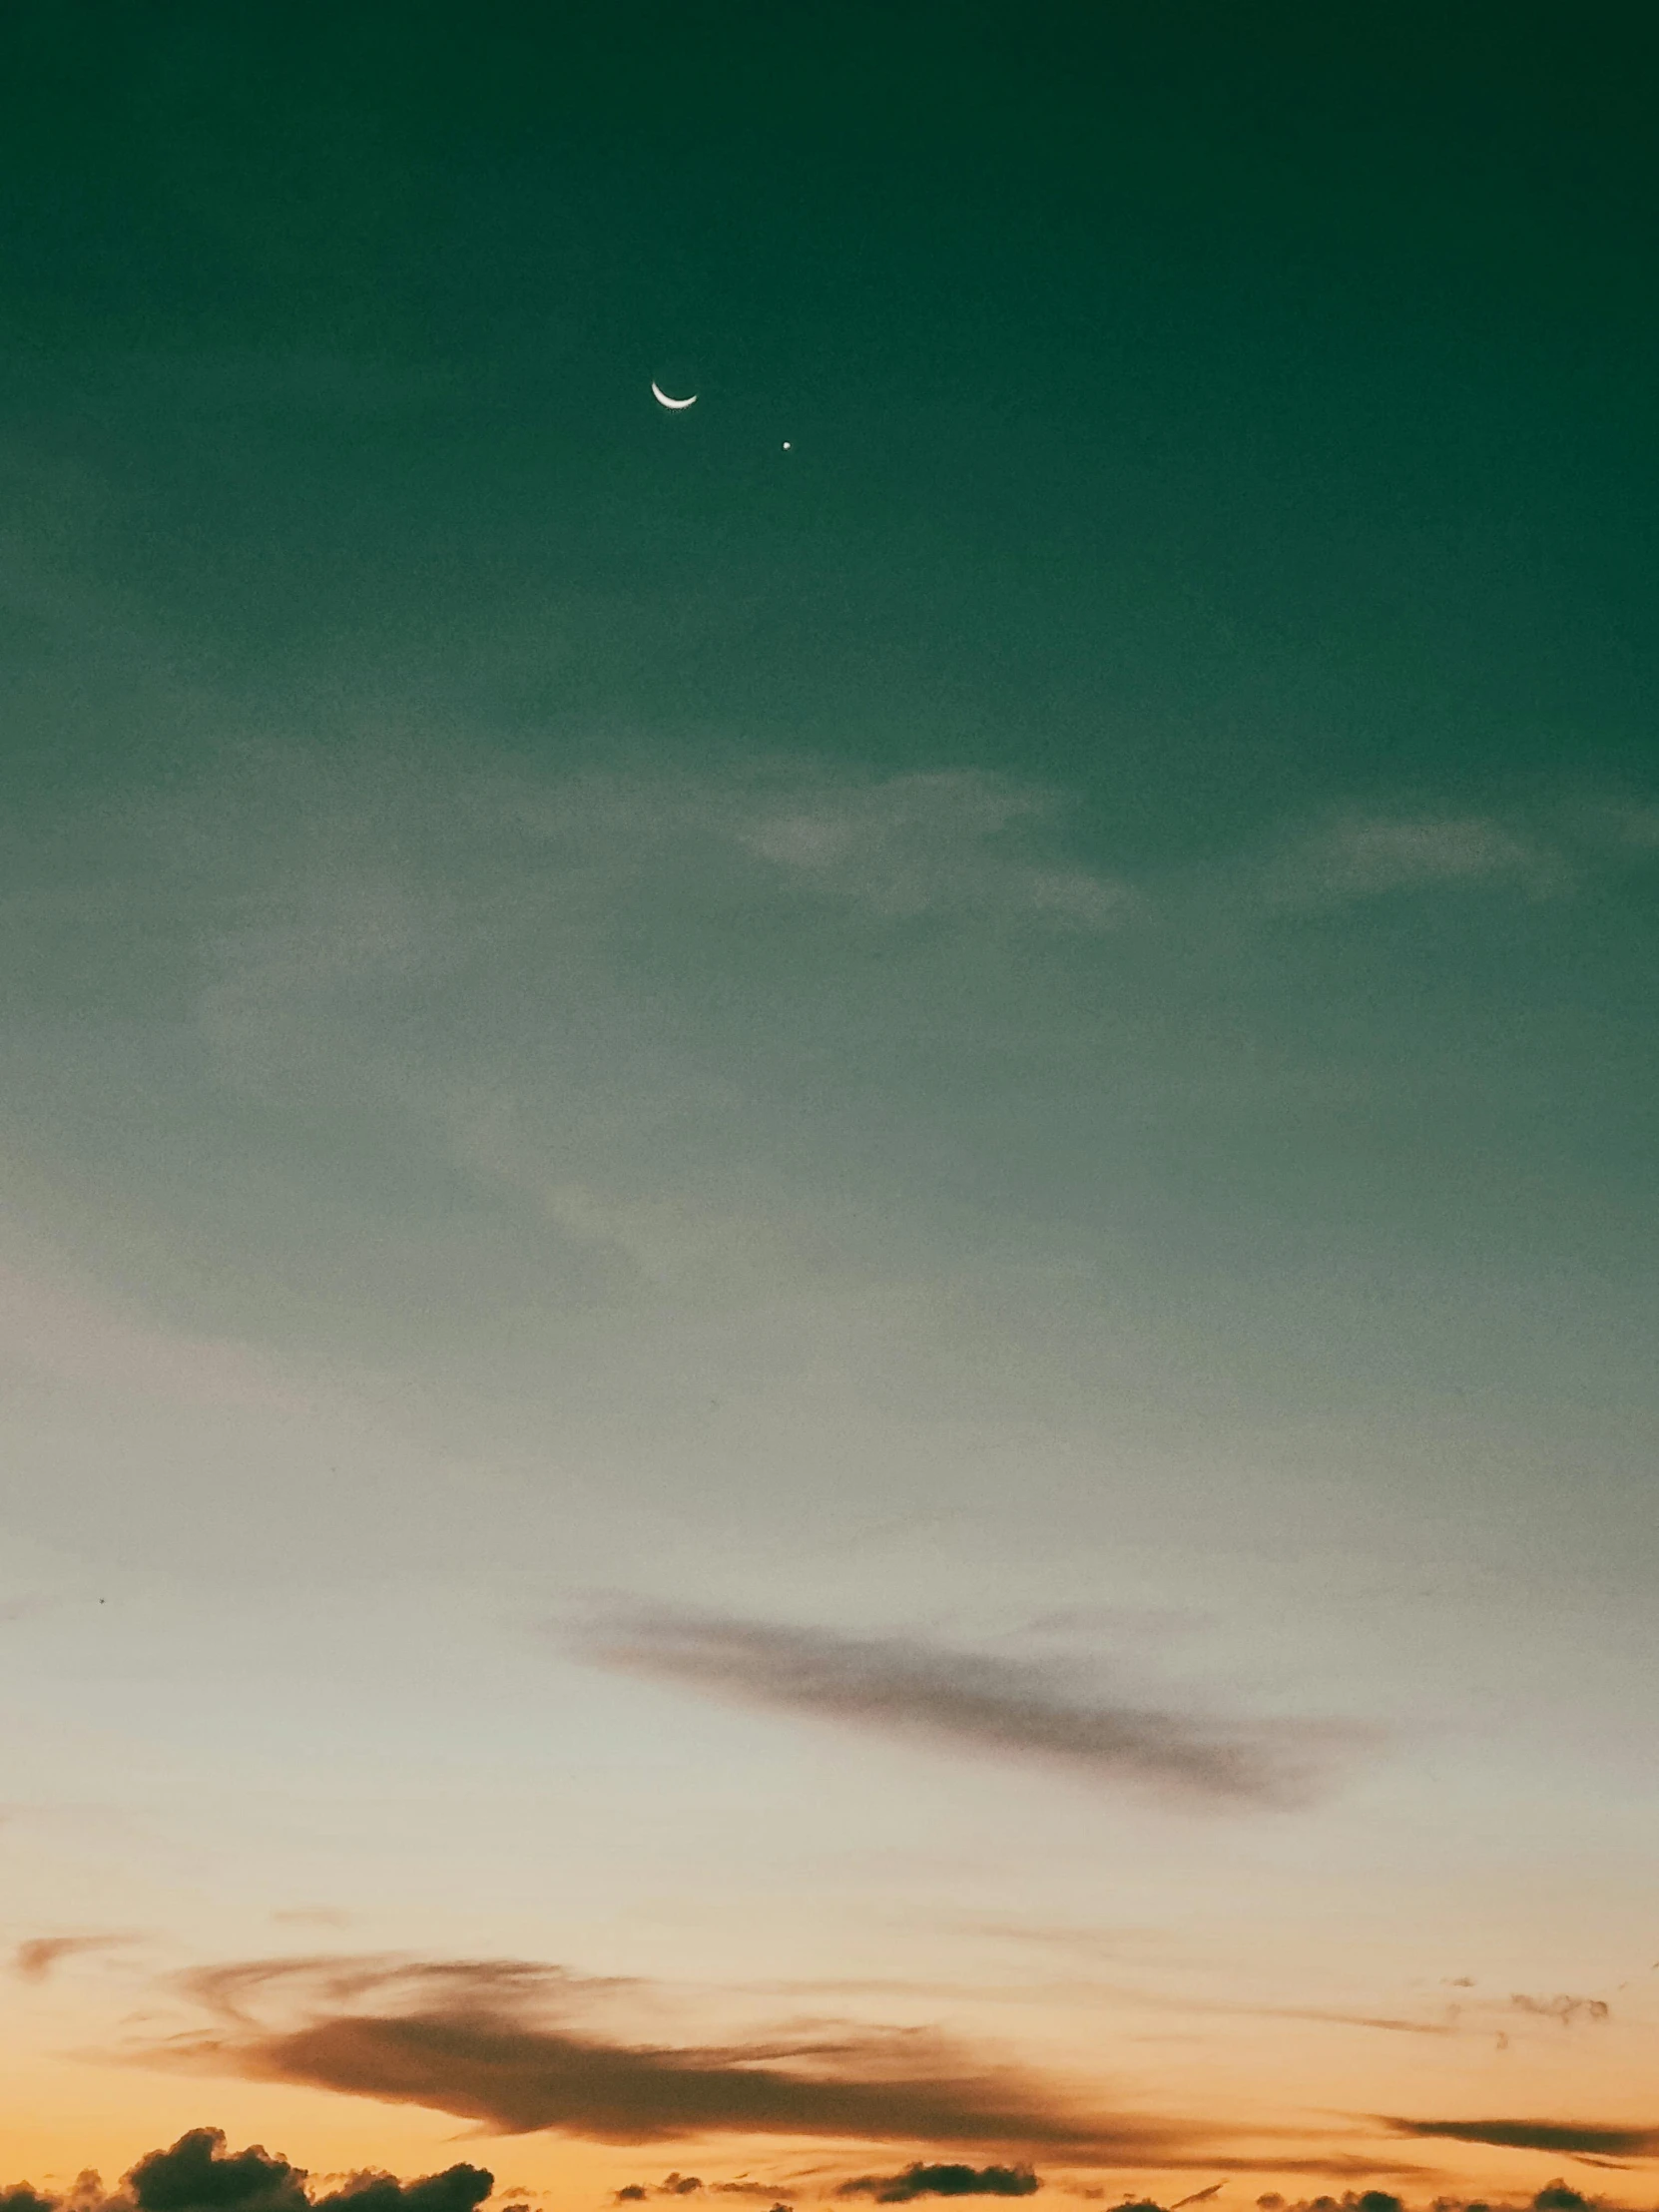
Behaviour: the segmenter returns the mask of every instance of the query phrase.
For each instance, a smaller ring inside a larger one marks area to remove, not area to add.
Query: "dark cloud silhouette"
[[[1427,2178],[1432,2169],[1372,2161],[1350,2156],[1327,2159],[1261,2157],[1248,2159],[1215,2158],[1212,2163],[1227,2166],[1235,2173],[1270,2171],[1288,2173],[1362,2173]],[[1291,2202],[1277,2190],[1254,2198],[1260,2212],[1358,2212],[1362,2205],[1374,2212],[1380,2207],[1403,2211],[1401,2199],[1373,2187],[1361,2192],[1350,2188],[1340,2198],[1327,2194]],[[1142,2201],[1113,2200],[1109,2212],[1179,2212],[1182,2206],[1212,2200],[1226,2184],[1220,2182],[1191,2196],[1179,2198],[1168,2208]],[[1109,2194],[1104,2188],[1062,2183],[1068,2194],[1103,2203]],[[1442,2197],[1435,2199],[1428,2212],[1489,2212],[1486,2206],[1461,2207]]]
[[[1376,2188],[1361,2192],[1347,2191],[1340,2200],[1326,2195],[1288,2206],[1282,2196],[1275,2194],[1259,2197],[1256,2202],[1263,2212],[1404,2212],[1402,2199]],[[1446,2200],[1438,2199],[1433,2212],[1453,2212]],[[1478,2212],[1471,2205],[1464,2212]]]
[[[1487,2119],[1465,2120],[1411,2120],[1388,2116],[1381,2122],[1396,2134],[1420,2138],[1437,2138],[1507,2147],[1617,2158],[1659,2155],[1659,2127],[1618,2127],[1547,2120]]]
[[[914,2162],[895,2175],[858,2177],[842,2183],[835,2192],[840,2197],[868,2195],[880,2203],[904,2203],[923,2196],[993,2196],[1016,2197],[1032,2195],[1043,2185],[1030,2167],[993,2165],[979,2167],[963,2164]]]
[[[1592,2201],[1574,2189],[1558,2178],[1548,2183],[1533,2196],[1531,2212],[1592,2212]]]
[[[1363,2192],[1347,2191],[1341,2199],[1325,2195],[1290,2205],[1278,2192],[1262,2196],[1256,2200],[1261,2212],[1404,2212],[1401,2198],[1381,2190],[1369,2189]],[[1452,2205],[1446,2199],[1437,2199],[1432,2212],[1454,2212]],[[1487,2207],[1472,2205],[1462,2208],[1460,2212],[1487,2212]]]
[[[591,2031],[568,2017],[605,1985],[518,1960],[425,1962],[374,1957],[252,1961],[195,1972],[181,1983],[220,2014],[220,2027],[153,2047],[148,2058],[444,2111],[504,2134],[549,2130],[616,2144],[681,2140],[705,2134],[791,2135],[1011,2149],[1059,2148],[1079,2162],[1165,2163],[1216,2132],[1193,2124],[1083,2109],[1041,2076],[976,2060],[940,2036],[857,2027],[711,2046],[634,2045]],[[253,2007],[278,2001],[301,2012],[300,2024],[271,2027],[253,2017]]]
[[[74,1955],[124,1947],[136,1939],[130,1936],[103,1934],[80,1934],[37,1937],[18,1943],[13,1954],[13,1969],[23,1978],[35,1981],[44,1980],[61,1960]]]
[[[1312,2157],[1263,2156],[1240,2158],[1217,2155],[1203,2162],[1236,2173],[1271,2171],[1286,2174],[1320,2175],[1330,2178],[1364,2177],[1371,2181],[1383,2177],[1394,2179],[1421,2179],[1432,2175],[1433,2169],[1411,2164],[1350,2154],[1335,2154]],[[1313,2206],[1328,2208],[1339,2205],[1349,2212],[1360,2203],[1360,2195],[1350,2188],[1340,2200],[1328,2195],[1300,2202],[1291,2212],[1310,2212]]]
[[[73,2189],[60,2197],[43,2194],[25,2182],[0,2191],[2,2212],[474,2212],[494,2185],[491,2173],[464,2163],[406,2183],[376,2171],[356,2175],[332,2193],[318,2195],[306,2190],[307,2172],[257,2145],[232,2154],[221,2129],[201,2128],[188,2132],[169,2148],[155,2150],[136,2162],[120,2190],[105,2194],[95,2172],[83,2173]]]
[[[359,2174],[335,2194],[316,2200],[318,2206],[336,2208],[336,2212],[472,2212],[490,2193],[493,2178],[488,2171],[465,2164],[458,2164],[435,2174],[404,2183],[384,2174]]]
[[[1394,2194],[1374,2188],[1363,2191],[1347,2190],[1340,2199],[1327,2194],[1291,2204],[1277,2191],[1260,2196],[1255,2200],[1260,2212],[1406,2212],[1402,2200]],[[1429,2212],[1489,2212],[1484,2204],[1461,2205],[1444,2197],[1436,2197]],[[1180,2212],[1177,2205],[1170,2212]]]
[[[574,1633],[578,1650],[599,1664],[752,1704],[926,1740],[958,1749],[1046,1761],[1104,1782],[1130,1783],[1210,1807],[1289,1804],[1304,1801],[1327,1779],[1334,1758],[1360,1742],[1360,1731],[1327,1721],[1258,1721],[1157,1709],[1093,1691],[1077,1673],[1053,1662],[948,1650],[908,1637],[857,1639],[826,1631],[678,1612],[637,1610],[591,1619]]]
[[[224,2131],[205,2128],[189,2132],[168,2150],[158,2150],[141,2159],[128,2176],[128,2185],[139,2212],[298,2212],[309,2203],[303,2188],[304,2172],[255,2146],[234,2154],[227,2152]]]

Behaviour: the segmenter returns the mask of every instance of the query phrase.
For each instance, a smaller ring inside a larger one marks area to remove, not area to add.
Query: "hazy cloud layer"
[[[183,1976],[181,1985],[219,2014],[219,2026],[144,2050],[145,2062],[183,2064],[444,2111],[505,2134],[549,2130],[613,2144],[667,2141],[714,2133],[1062,2150],[1076,2162],[1171,2163],[1214,2132],[1195,2124],[1086,2108],[1048,2080],[1008,2064],[979,2061],[942,2036],[853,2025],[711,2045],[634,2044],[570,2019],[614,1987],[525,1961],[412,1961],[371,1958],[250,1961]],[[256,2006],[299,2013],[298,2024],[270,2025],[254,2016]]]
[[[1392,817],[1352,815],[1309,836],[1274,879],[1275,896],[1288,902],[1363,899],[1398,890],[1425,889],[1440,885],[1504,883],[1538,894],[1560,885],[1564,871],[1554,854],[1490,817]]]
[[[1091,930],[1109,926],[1134,904],[1125,884],[1080,867],[1043,859],[1030,849],[1032,835],[1058,812],[1055,795],[974,770],[898,776],[866,783],[824,780],[734,814],[730,832],[741,845],[775,865],[799,889],[812,889],[892,917],[949,910],[1026,916],[1055,926]]]
[[[616,1669],[713,1693],[740,1702],[919,1739],[976,1754],[1042,1760],[1104,1783],[1129,1784],[1210,1808],[1300,1803],[1316,1793],[1341,1751],[1354,1748],[1358,1732],[1320,1721],[1264,1721],[1161,1709],[1101,1693],[1074,1671],[1052,1662],[949,1650],[911,1637],[853,1638],[826,1630],[642,1608],[614,1613],[577,1628],[576,1645],[590,1659]]]

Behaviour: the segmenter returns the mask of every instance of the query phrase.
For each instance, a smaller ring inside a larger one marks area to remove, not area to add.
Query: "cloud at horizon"
[[[638,2041],[595,2028],[582,2014],[646,1986],[631,1977],[595,1977],[525,1958],[429,1959],[373,1953],[272,1957],[222,1963],[173,1976],[173,1985],[215,2014],[216,2025],[126,2051],[127,2062],[205,2071],[451,2113],[499,2136],[549,2132],[595,2143],[634,2144],[724,2136],[764,2136],[1011,2151],[1013,2160],[980,2166],[915,2157],[895,2173],[852,2173],[826,2185],[833,2195],[903,2203],[922,2196],[1030,2195],[1043,2185],[1027,2160],[1042,2151],[1073,2167],[1296,2173],[1374,2182],[1421,2175],[1425,2169],[1344,2150],[1228,2150],[1228,2139],[1264,2137],[1261,2125],[1094,2106],[1086,2094],[1028,2066],[976,2052],[936,2029],[816,2021],[718,2043]],[[1386,2118],[1375,2123],[1391,2131],[1568,2151],[1629,2149],[1629,2135],[1520,2123],[1413,2122]],[[707,2193],[768,2197],[792,2192],[744,2177],[709,2182],[677,2171],[655,2186],[635,2182],[616,2192],[616,2202]]]
[[[232,2154],[224,2130],[205,2126],[188,2132],[168,2148],[151,2151],[135,2163],[116,2190],[105,2193],[97,2173],[85,2170],[68,2192],[41,2191],[24,2182],[0,2191],[0,2203],[10,2212],[473,2212],[492,2192],[495,2177],[488,2171],[464,2162],[408,2182],[374,2169],[357,2172],[336,2190],[311,2191],[306,2170],[257,2144]]]
[[[569,2022],[568,2015],[619,1986],[522,1960],[416,1961],[369,1957],[245,1961],[182,1976],[180,1986],[218,2015],[218,2026],[134,2051],[136,2062],[199,2069],[445,2111],[501,2135],[546,2131],[622,2145],[728,2134],[1060,2151],[1075,2162],[1179,2163],[1217,2129],[1189,2119],[1094,2111],[1040,2073],[1005,2061],[980,2059],[946,2035],[839,2023],[716,2044],[634,2043]],[[298,2023],[273,2026],[254,2013],[263,1997],[294,2007]]]
[[[837,2197],[869,2196],[881,2204],[909,2202],[921,2196],[983,2196],[1020,2197],[1034,2194],[1043,2184],[1031,2167],[994,2165],[977,2168],[962,2164],[914,2162],[895,2175],[854,2177],[838,2185]]]

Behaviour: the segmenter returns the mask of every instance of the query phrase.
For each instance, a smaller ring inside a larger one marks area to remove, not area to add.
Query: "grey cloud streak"
[[[614,1609],[577,1627],[572,1638],[581,1656],[615,1670],[701,1690],[743,1704],[799,1714],[964,1751],[1045,1762],[1102,1783],[1126,1784],[1207,1808],[1295,1805],[1316,1795],[1339,1755],[1358,1746],[1363,1732],[1340,1723],[1294,1719],[1258,1720],[1161,1708],[1102,1693],[1054,1662],[952,1650],[905,1636],[854,1638],[825,1630],[669,1610]]]

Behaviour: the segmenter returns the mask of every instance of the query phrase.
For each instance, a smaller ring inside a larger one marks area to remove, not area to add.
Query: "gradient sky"
[[[589,2212],[677,2171],[800,2205],[924,2164],[1035,2170],[1051,2198],[1392,2194],[1525,2204],[1555,2176],[1611,2204],[1650,2204],[1659,2156],[1654,1571],[1659,747],[1655,23],[1635,11],[977,4],[689,9],[14,0],[0,32],[0,1648],[5,1652],[0,2172],[54,2192],[209,2125],[322,2175],[487,2164],[503,2198]]]

